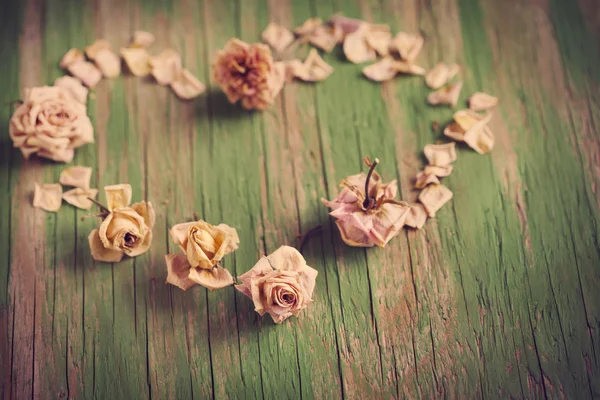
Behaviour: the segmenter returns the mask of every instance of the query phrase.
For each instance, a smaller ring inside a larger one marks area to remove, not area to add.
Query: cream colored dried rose
[[[135,31],[132,37],[131,43],[130,43],[129,47],[133,47],[146,48],[150,46],[155,40],[154,34],[144,31]]]
[[[111,185],[104,188],[107,201],[107,207],[101,215],[103,220],[99,228],[92,231],[89,236],[89,242],[92,256],[95,260],[105,262],[119,262],[125,254],[132,257],[142,254],[149,249],[153,237],[152,230],[155,220],[155,213],[151,203],[143,201],[129,205],[131,198],[131,186],[127,184]]]
[[[139,47],[128,47],[126,48],[121,48],[120,53],[128,68],[133,75],[139,77],[144,77],[151,73],[150,56],[146,49]]]
[[[166,85],[171,83],[181,74],[182,68],[182,61],[179,53],[172,49],[167,49],[162,51],[159,55],[150,57],[149,60],[149,64],[151,68],[151,73],[158,83],[162,85]]]
[[[87,61],[82,60],[74,62],[67,67],[67,69],[71,75],[78,79],[85,85],[89,88],[94,88],[97,83],[101,80],[102,76],[102,72],[93,64]]]
[[[422,189],[428,185],[431,184],[436,184],[440,183],[440,182],[437,176],[432,172],[419,171],[416,176],[416,178],[414,186],[416,189]]]
[[[452,107],[456,107],[463,83],[461,81],[445,86],[431,93],[427,97],[427,102],[432,105],[443,105],[441,104],[451,105]]]
[[[86,87],[82,85],[81,81],[73,77],[69,76],[63,76],[56,79],[54,83],[54,86],[60,87],[66,90],[78,101],[83,104],[87,104],[87,96],[89,91]]]
[[[439,63],[426,73],[425,80],[428,86],[432,89],[437,89],[441,87],[450,81],[459,71],[458,65],[454,64],[449,64]]]
[[[292,315],[296,316],[312,302],[312,295],[315,287],[318,271],[308,266],[305,260],[297,250],[288,246],[282,246],[270,255],[261,258],[253,268],[239,277],[242,284],[236,285],[236,289],[254,301],[255,311],[262,315],[267,313],[271,316],[274,322],[279,324]]]
[[[56,212],[60,209],[62,201],[62,188],[60,184],[44,184],[40,185],[35,182],[34,186],[33,207],[37,208],[41,208],[47,211],[52,212]]]
[[[367,78],[376,82],[380,82],[387,81],[392,79],[396,76],[397,72],[394,66],[395,62],[392,57],[385,57],[376,63],[363,68],[362,72]]]
[[[426,211],[423,205],[418,203],[409,203],[410,210],[405,221],[405,225],[417,229],[421,229],[425,223],[428,216]]]
[[[92,167],[74,166],[66,168],[61,172],[59,179],[59,183],[66,186],[70,186],[82,188],[87,189],[89,188],[92,172]]]
[[[231,39],[226,45],[224,49],[217,52],[215,61],[212,68],[213,78],[225,93],[232,104],[240,101],[242,106],[246,109],[253,109],[264,110],[273,104],[276,96],[283,85],[285,69],[283,65],[274,63],[271,52],[268,46],[261,44],[249,44],[237,39]]]
[[[324,205],[332,209],[330,215],[336,218],[336,223],[344,240],[349,246],[366,247],[378,246],[383,248],[401,229],[409,210],[407,203],[394,200],[397,192],[397,184],[395,180],[387,184],[383,184],[379,175],[373,171],[378,162],[377,158],[372,164],[367,158],[364,162],[370,167],[368,175],[363,173],[347,177],[340,185],[343,189],[335,200],[331,201],[321,199]]]
[[[468,99],[469,108],[474,111],[482,111],[487,110],[494,107],[498,105],[499,101],[497,97],[489,95],[489,94],[481,92],[476,92]]]
[[[18,106],[11,118],[9,131],[14,147],[20,148],[26,159],[35,152],[38,156],[61,162],[69,162],[73,159],[74,149],[80,147],[85,144],[94,142],[92,124],[86,113],[86,107],[71,96],[71,94],[61,87],[51,87],[45,86],[25,90],[24,102]]]
[[[391,48],[398,52],[403,60],[410,62],[414,61],[416,59],[422,48],[424,43],[424,38],[419,34],[413,34],[402,32],[400,32],[393,38],[391,44]]]
[[[435,217],[437,211],[447,202],[452,199],[453,195],[451,191],[448,188],[441,184],[433,184],[428,186],[420,192],[418,199],[423,205],[429,217]]]
[[[233,252],[238,248],[239,238],[235,229],[223,224],[215,226],[200,220],[193,222],[177,224],[170,231],[171,237],[176,244],[186,255],[167,255],[165,260],[168,268],[167,282],[177,286],[185,290],[194,284],[199,284],[211,290],[233,284],[233,278],[230,273],[218,264],[224,256]]]
[[[65,69],[66,69],[72,64],[76,62],[83,61],[85,61],[85,57],[83,52],[80,50],[76,48],[71,48],[62,58],[59,64],[60,68]]]
[[[454,142],[443,144],[430,144],[425,146],[424,151],[425,156],[429,162],[429,165],[443,167],[445,167],[452,164],[457,158]]]
[[[182,69],[180,72],[170,84],[171,88],[179,98],[185,100],[189,100],[194,98],[198,96],[204,92],[206,88],[204,84],[197,79],[191,72],[186,69]]]
[[[270,46],[277,52],[281,52],[287,48],[294,40],[294,34],[286,28],[279,24],[275,23],[270,23],[265,29],[262,33],[261,37],[264,42]]]
[[[346,35],[343,45],[344,54],[349,61],[356,64],[376,60],[376,51],[370,47],[366,40],[366,33],[368,32],[369,28],[368,24],[364,23],[354,32]]]
[[[98,191],[97,189],[91,189],[85,188],[77,187],[62,194],[62,198],[68,203],[76,207],[87,210],[91,209],[94,204],[90,199],[95,199],[97,195]]]
[[[293,75],[306,82],[313,82],[325,80],[333,71],[333,68],[323,60],[315,49],[311,49],[307,57],[300,67],[298,64],[290,64],[291,68],[293,68]]]

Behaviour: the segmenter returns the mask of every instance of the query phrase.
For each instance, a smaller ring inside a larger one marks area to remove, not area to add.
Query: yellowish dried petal
[[[370,25],[370,26],[365,36],[366,43],[381,56],[389,56],[389,48],[392,36],[390,30],[389,25]]]
[[[67,67],[69,73],[78,79],[86,86],[89,88],[94,88],[97,83],[101,80],[102,76],[102,72],[93,64],[89,62],[85,61],[75,61]]]
[[[458,82],[445,86],[431,93],[427,97],[427,102],[432,105],[439,105],[446,104],[455,107],[457,104],[461,89],[463,84],[461,80]]]
[[[465,110],[460,110],[454,113],[453,117],[454,121],[458,124],[461,129],[465,131],[469,129],[477,123],[486,117],[486,115],[477,113],[469,109],[463,109]]]
[[[294,79],[292,78],[309,75],[304,64],[301,59],[291,59],[293,60],[284,61],[286,81],[290,81]]]
[[[444,166],[442,167],[440,166],[426,165],[423,171],[426,174],[432,174],[438,177],[446,177],[450,175],[452,173],[453,167],[452,165]]]
[[[108,49],[99,49],[96,53],[94,61],[96,65],[100,70],[104,76],[111,79],[115,78],[119,76],[121,72],[121,60],[112,50]]]
[[[285,49],[294,41],[294,37],[293,33],[286,28],[279,24],[275,23],[270,23],[265,29],[262,33],[261,37],[263,41],[270,46],[277,52],[281,52]]]
[[[61,87],[71,94],[76,100],[83,104],[87,104],[87,96],[89,91],[86,87],[82,85],[81,81],[76,78],[67,75],[57,78],[54,83],[54,86]]]
[[[453,198],[453,194],[448,188],[441,184],[433,184],[428,186],[420,192],[418,199],[423,205],[429,217],[435,217],[437,211],[447,202]]]
[[[90,180],[92,175],[92,167],[76,166],[72,166],[64,169],[61,173],[59,179],[59,183],[65,186],[71,186],[81,188],[88,189],[90,184]]]
[[[414,187],[417,189],[422,189],[426,187],[427,185],[432,184],[439,184],[440,182],[437,176],[433,173],[426,173],[425,171],[421,171],[417,173],[415,182]]]
[[[323,81],[333,72],[333,68],[322,59],[316,49],[311,49],[301,68],[297,65],[293,66],[294,70],[294,76],[295,76],[304,81],[310,82]]]
[[[309,43],[318,48],[328,53],[332,51],[335,46],[338,42],[338,36],[334,28],[332,28],[322,25],[317,27],[313,32],[308,35],[308,39]]]
[[[191,267],[185,255],[177,254],[166,254],[165,258],[168,274],[166,280],[166,282],[178,287],[185,291],[197,283],[189,278]]]
[[[86,189],[78,187],[63,193],[62,198],[68,203],[76,207],[83,209],[88,210],[92,208],[94,204],[89,198],[95,199],[98,193],[98,189]]]
[[[399,73],[405,74],[418,75],[424,75],[427,71],[421,67],[411,63],[403,61],[394,61],[393,66],[394,70]]]
[[[88,238],[92,257],[97,261],[106,262],[118,262],[123,258],[124,252],[120,250],[110,249],[105,247],[100,237],[99,233],[99,229],[94,229],[90,234]]]
[[[313,32],[316,28],[322,25],[322,20],[319,18],[311,18],[307,20],[302,24],[294,29],[294,33],[299,36],[303,36],[308,35]]]
[[[368,24],[363,24],[359,29],[352,33],[347,35],[345,38],[343,46],[344,54],[349,61],[356,64],[376,60],[376,52],[368,44],[365,38],[365,35],[368,29]]]
[[[58,148],[50,150],[43,148],[37,152],[37,156],[49,159],[58,162],[62,162],[67,163],[71,162],[74,156],[74,148]],[[26,152],[25,147],[21,147],[24,156]]]
[[[60,209],[62,201],[62,186],[59,184],[44,184],[40,185],[35,182],[34,190],[33,207],[42,209],[49,212],[56,212]]]
[[[59,64],[60,68],[65,69],[67,69],[69,65],[79,61],[85,61],[85,57],[83,52],[79,49],[75,48],[71,48],[62,58]]]
[[[103,39],[97,39],[92,45],[85,47],[85,53],[90,60],[95,60],[99,51],[102,50],[108,50],[112,49],[110,44],[107,40]]]
[[[143,77],[147,76],[151,71],[150,62],[150,56],[145,48],[121,48],[120,53],[126,64],[129,69],[134,76]]]
[[[144,31],[137,31],[133,34],[131,43],[129,47],[148,48],[155,40],[154,34]]]
[[[217,266],[211,270],[196,268],[191,268],[189,275],[189,279],[212,291],[226,287],[234,284],[234,280],[229,271],[219,266]]]
[[[419,203],[410,203],[409,205],[410,209],[408,214],[405,220],[404,224],[412,228],[421,229],[425,223],[427,219],[427,213],[423,205]]]
[[[437,89],[441,87],[447,83],[458,73],[459,69],[458,65],[454,64],[449,64],[439,63],[427,72],[425,76],[425,80],[427,85],[432,89]]]
[[[112,211],[113,209],[125,207],[129,205],[131,201],[132,195],[132,187],[128,184],[116,184],[118,185],[105,186],[104,189],[106,197],[107,203],[107,208]]]
[[[492,114],[489,114],[466,131],[463,138],[466,143],[480,154],[488,154],[493,148],[495,143],[495,139],[493,134],[487,125],[492,118]]]
[[[159,55],[150,57],[149,60],[149,64],[151,68],[151,73],[158,83],[162,85],[170,84],[182,72],[182,63],[180,54],[172,49],[167,49],[162,51]]]
[[[464,138],[465,130],[461,128],[461,126],[456,122],[452,122],[444,128],[444,132],[443,130],[444,135],[456,141],[464,141]]]
[[[392,79],[396,76],[397,72],[394,67],[395,61],[390,57],[385,57],[376,63],[363,68],[362,73],[369,79],[378,82],[387,81]]]
[[[454,142],[443,144],[430,144],[425,146],[424,151],[425,156],[428,160],[430,165],[434,166],[445,167],[452,164],[457,158]]]
[[[482,111],[487,110],[494,107],[498,105],[499,101],[497,97],[481,92],[476,92],[470,97],[468,101],[470,109],[474,111]]]
[[[198,96],[204,92],[206,88],[204,84],[197,79],[191,72],[186,69],[182,69],[180,74],[170,83],[171,88],[179,98],[186,100],[192,99]]]
[[[391,47],[397,51],[402,59],[406,61],[411,62],[415,60],[420,52],[423,46],[424,42],[424,38],[419,34],[412,34],[403,32],[399,32],[392,40]]]

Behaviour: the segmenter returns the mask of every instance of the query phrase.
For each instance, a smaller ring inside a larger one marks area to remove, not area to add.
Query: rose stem
[[[369,184],[372,174],[373,173],[375,168],[378,164],[379,162],[378,158],[375,158],[369,169],[367,177],[365,183],[365,199],[363,203],[363,207],[368,209],[371,205],[371,200],[369,196]]]
[[[87,198],[103,210],[104,212],[109,213],[110,213],[110,210],[100,203],[94,199],[89,197]]]
[[[298,251],[302,252],[303,247],[307,239],[314,234],[322,230],[322,225],[317,225],[308,231],[297,236],[297,240],[299,240]]]

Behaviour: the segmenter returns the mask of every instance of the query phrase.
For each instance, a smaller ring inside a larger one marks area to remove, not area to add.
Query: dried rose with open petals
[[[284,68],[279,68],[274,61],[269,47],[263,44],[249,44],[234,38],[227,43],[224,49],[217,52],[215,61],[213,65],[213,76],[215,80],[225,93],[232,104],[239,102],[246,109],[252,109],[265,110],[274,103],[274,99],[281,89],[284,78]]]
[[[239,277],[242,284],[236,285],[236,289],[254,301],[255,311],[262,315],[269,313],[275,323],[280,323],[292,315],[296,316],[312,302],[312,296],[318,271],[308,266],[300,252],[290,246],[282,246],[267,257],[263,256],[252,269]]]
[[[350,246],[363,247],[369,247],[376,246],[383,247],[399,232],[403,225],[410,209],[407,203],[395,200],[397,189],[397,184],[395,180],[387,184],[383,184],[379,175],[373,171],[378,162],[377,158],[373,164],[366,158],[365,163],[370,167],[369,174],[363,173],[347,177],[340,185],[343,189],[335,200],[331,201],[322,199],[323,204],[332,209],[330,215],[337,218],[336,223],[345,242]]]

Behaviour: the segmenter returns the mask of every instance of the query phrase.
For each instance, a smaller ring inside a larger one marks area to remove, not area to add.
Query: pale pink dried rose
[[[172,82],[181,74],[182,68],[182,61],[179,53],[172,49],[167,49],[162,51],[159,55],[150,57],[149,60],[149,64],[151,68],[151,73],[158,83],[162,85],[166,85]]]
[[[83,104],[87,104],[87,97],[89,90],[82,84],[80,80],[71,76],[63,76],[58,78],[54,82],[54,86],[60,87],[66,90],[78,101]]]
[[[146,48],[150,46],[155,40],[154,34],[144,31],[135,31],[132,37],[131,43],[130,43],[129,47],[133,47]]]
[[[44,184],[40,185],[35,182],[34,186],[33,207],[42,209],[49,212],[56,212],[60,209],[62,201],[62,186],[59,184]]]
[[[391,48],[399,53],[400,57],[404,60],[410,62],[414,61],[419,54],[423,46],[424,42],[424,38],[419,34],[415,34],[400,32],[392,39],[391,44]]]
[[[378,162],[377,158],[372,164],[369,159],[364,160],[370,168],[368,175],[363,173],[347,177],[340,185],[343,189],[335,200],[331,201],[322,199],[323,204],[332,209],[330,215],[336,218],[336,223],[345,242],[350,246],[365,247],[379,246],[383,247],[399,232],[403,225],[409,209],[407,204],[394,199],[397,192],[397,184],[395,180],[387,184],[383,184],[379,175],[373,171]]]
[[[85,144],[94,142],[93,129],[90,119],[87,115],[85,106],[78,101],[66,90],[60,87],[53,87],[45,86],[25,90],[25,95],[23,101],[16,109],[10,121],[9,131],[14,147],[20,148],[26,159],[35,152],[38,156],[61,162],[71,162],[75,149]]]
[[[89,187],[92,174],[92,167],[76,166],[72,166],[64,169],[61,173],[59,179],[59,183],[66,186],[70,186],[88,189]]]
[[[489,95],[489,94],[481,92],[476,92],[468,99],[469,108],[474,111],[482,111],[487,110],[494,107],[498,105],[499,101],[497,97]]]
[[[369,27],[367,23],[363,23],[357,30],[345,36],[343,46],[344,54],[349,61],[356,64],[376,60],[376,52],[368,44],[365,37]]]
[[[94,88],[96,84],[100,81],[102,77],[102,73],[93,63],[86,61],[75,61],[68,66],[67,69],[71,75],[80,80],[83,84],[89,88]]]
[[[428,71],[425,76],[425,80],[428,86],[432,89],[437,89],[441,87],[447,83],[459,72],[459,68],[457,64],[449,64],[439,63]]]
[[[427,72],[425,69],[409,62],[401,61],[394,61],[393,66],[394,70],[398,73],[414,75],[423,75]]]
[[[206,87],[203,83],[198,80],[191,72],[186,69],[182,69],[180,72],[170,84],[171,88],[180,99],[187,100],[193,99],[201,94],[205,91]]]
[[[307,20],[302,24],[294,29],[294,33],[299,36],[304,36],[308,35],[313,32],[316,28],[322,25],[322,20],[319,18],[311,18]]]
[[[98,191],[97,189],[87,189],[79,187],[75,188],[63,193],[62,198],[68,203],[78,208],[87,210],[91,209],[94,204],[90,199],[95,199],[97,195]]]
[[[69,49],[62,58],[59,64],[60,68],[65,69],[67,69],[69,65],[79,61],[85,61],[85,56],[83,52],[80,49],[74,48]]]
[[[139,77],[145,77],[151,73],[150,58],[149,54],[145,48],[135,48],[130,47],[126,48],[120,48],[120,54],[128,68],[133,75]]]
[[[220,261],[224,256],[233,252],[238,248],[239,238],[235,229],[225,224],[215,226],[200,220],[193,222],[177,224],[171,229],[170,233],[173,240],[186,255],[167,255],[165,259],[167,264],[168,271],[167,282],[177,286],[185,290],[194,284],[198,284],[212,290],[234,284],[233,278],[229,272],[220,266]]]
[[[492,118],[492,114],[488,114],[487,116],[476,123],[466,131],[463,137],[464,142],[480,154],[488,154],[493,148],[495,143],[495,139],[493,134],[487,125]]]
[[[437,211],[453,197],[453,194],[448,188],[441,184],[433,184],[428,186],[420,192],[418,199],[423,205],[429,217],[435,217]]]
[[[425,165],[423,172],[426,174],[430,174],[434,175],[438,177],[446,177],[450,175],[452,173],[453,167],[452,165],[444,166],[439,166],[427,165],[426,167]]]
[[[295,76],[304,81],[310,82],[323,81],[333,72],[333,68],[323,60],[315,49],[311,49],[307,57],[300,68],[297,64],[292,64],[293,72]]]
[[[119,57],[111,50],[102,48],[97,50],[95,56],[94,62],[103,75],[108,78],[111,79],[115,78],[119,76],[121,72],[121,61]]]
[[[131,186],[127,184],[111,185],[104,188],[107,201],[107,206],[100,215],[103,219],[99,229],[94,229],[88,237],[92,256],[95,260],[103,262],[119,262],[124,254],[133,257],[142,254],[148,250],[151,244],[153,236],[152,231],[155,221],[155,213],[151,203],[143,201],[129,205],[131,198]]]
[[[458,82],[445,86],[431,93],[427,97],[427,102],[432,105],[451,105],[452,107],[456,107],[460,93],[463,84],[461,80]]]
[[[419,203],[409,203],[410,210],[405,221],[405,225],[417,229],[421,229],[424,225],[428,216],[426,211],[423,205]]]
[[[387,81],[392,79],[396,76],[397,72],[394,66],[395,62],[392,57],[385,57],[376,63],[363,68],[362,73],[369,79],[374,81],[379,82]]]
[[[232,104],[240,101],[243,108],[265,110],[274,103],[275,97],[281,89],[281,85],[284,80],[284,72],[285,68],[283,64],[275,66],[269,46],[261,44],[249,44],[234,38],[227,43],[224,49],[217,52],[215,61],[212,70],[214,79],[225,93]]]
[[[275,23],[270,23],[265,29],[262,33],[261,37],[263,41],[270,46],[277,52],[279,53],[286,49],[294,40],[294,37],[293,33],[283,26],[279,24]]]
[[[292,315],[296,316],[312,302],[312,295],[315,287],[318,271],[308,266],[305,260],[297,250],[288,246],[282,246],[270,255],[261,258],[253,268],[239,277],[241,284],[235,286],[237,290],[253,300],[255,309],[261,316],[267,313],[271,316],[274,322],[279,324]]]
[[[425,146],[424,151],[425,156],[429,162],[429,165],[435,166],[444,167],[451,165],[457,158],[454,142],[443,144],[429,144]]]
[[[95,59],[97,55],[100,50],[108,50],[112,49],[110,44],[107,40],[103,39],[98,39],[92,44],[86,47],[85,48],[85,53],[90,60],[95,60]]]
[[[389,25],[375,25],[371,24],[365,35],[365,39],[368,45],[380,55],[385,57],[389,55],[389,48],[392,36]]]
[[[436,184],[440,183],[439,179],[438,178],[435,174],[431,172],[427,173],[424,171],[419,171],[416,176],[415,185],[414,183],[414,188],[418,189],[422,189],[428,185],[431,184]]]

